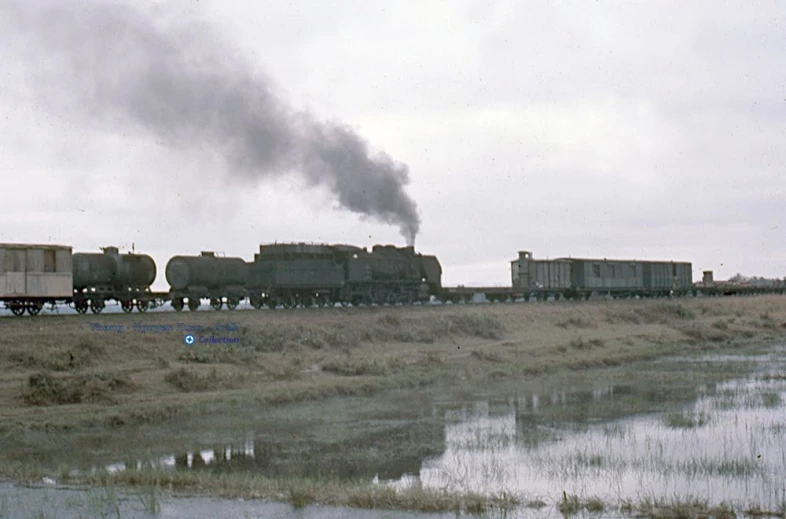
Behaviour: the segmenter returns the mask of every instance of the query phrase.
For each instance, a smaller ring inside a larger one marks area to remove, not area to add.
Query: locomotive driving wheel
[[[102,311],[105,307],[105,302],[101,299],[91,300],[90,306],[91,310],[94,314],[98,314],[102,312]]]
[[[89,307],[88,302],[85,300],[79,300],[75,302],[75,308],[78,314],[85,314],[87,311]]]
[[[222,308],[223,304],[223,301],[219,298],[215,298],[210,300],[210,305],[214,310],[218,311]],[[229,303],[227,303],[228,307]]]
[[[132,312],[134,306],[133,301],[129,300],[123,300],[125,301],[121,301],[121,306],[122,310],[126,313],[128,313]]]
[[[138,300],[136,304],[137,308],[139,312],[143,313],[147,311],[150,305],[149,301],[145,300]]]
[[[254,297],[250,297],[250,303],[252,307],[256,309],[260,309],[263,305],[262,299],[256,296],[252,296]]]

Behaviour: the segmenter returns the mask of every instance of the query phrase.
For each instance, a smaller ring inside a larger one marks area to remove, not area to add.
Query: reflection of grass
[[[731,458],[725,457],[721,459],[709,458],[694,459],[677,463],[675,468],[692,476],[714,476],[737,477],[748,477],[754,474],[761,472],[762,468],[755,460],[747,458]]]
[[[624,438],[626,434],[626,429],[622,425],[618,424],[604,424],[603,429],[604,435],[608,437],[619,438]]]
[[[145,511],[151,514],[158,514],[161,508],[160,505],[156,486],[152,485],[148,485],[139,495],[139,499],[143,506]]]
[[[676,412],[672,413],[668,413],[664,418],[664,421],[668,427],[675,428],[680,428],[687,429],[706,425],[709,421],[709,415],[703,412],[696,414],[681,412]]]
[[[767,408],[775,408],[780,407],[781,403],[781,398],[779,393],[773,392],[766,392],[761,395],[763,406]]]
[[[782,398],[778,392],[770,391],[766,391],[759,393],[753,393],[743,390],[725,390],[714,399],[713,406],[717,409],[727,410],[738,408],[747,408],[751,409],[761,407],[773,409],[782,406]]]

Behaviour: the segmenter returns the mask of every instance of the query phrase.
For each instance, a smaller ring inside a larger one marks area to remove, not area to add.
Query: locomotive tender
[[[121,255],[116,247],[104,247],[101,254],[74,253],[69,245],[0,244],[0,301],[16,315],[37,315],[45,304],[67,303],[81,313],[100,313],[108,300],[117,301],[125,312],[131,312],[135,306],[140,312],[170,302],[175,310],[197,310],[205,298],[216,311],[225,305],[232,311],[246,298],[254,308],[276,307],[390,304],[424,303],[433,298],[446,302],[470,301],[479,293],[491,301],[567,299],[588,299],[593,295],[617,297],[658,297],[689,294],[724,295],[767,293],[786,293],[786,281],[766,287],[713,282],[709,271],[701,283],[692,283],[692,264],[687,262],[574,258],[537,260],[526,250],[511,262],[511,287],[442,287],[442,268],[436,256],[416,253],[414,247],[376,245],[370,250],[350,245],[278,243],[261,245],[250,263],[238,258],[217,257],[214,252],[203,252],[198,256],[173,256],[164,270],[171,290],[155,294],[150,288],[157,275],[156,264],[149,255],[130,253]]]

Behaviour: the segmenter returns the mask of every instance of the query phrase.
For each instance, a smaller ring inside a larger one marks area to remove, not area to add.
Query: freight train
[[[613,297],[654,297],[696,295],[699,291],[706,295],[786,292],[786,283],[781,282],[765,287],[713,282],[711,272],[705,272],[702,283],[692,283],[692,265],[688,262],[574,258],[535,260],[530,251],[523,251],[511,263],[511,285],[507,287],[442,287],[442,268],[436,256],[416,253],[414,248],[376,245],[370,250],[350,245],[283,243],[262,245],[251,262],[204,252],[197,256],[174,255],[166,265],[165,274],[170,290],[164,293],[152,292],[151,287],[157,276],[156,264],[149,255],[131,253],[121,254],[116,247],[104,247],[101,253],[74,253],[69,245],[0,244],[0,301],[16,315],[37,315],[46,304],[66,303],[80,313],[100,313],[109,301],[116,301],[125,312],[140,311],[170,303],[176,311],[197,310],[205,299],[215,311],[225,306],[232,311],[245,299],[255,308],[276,307],[394,304],[424,303],[433,300],[445,302],[470,302],[480,294],[490,301],[588,299],[594,295]]]

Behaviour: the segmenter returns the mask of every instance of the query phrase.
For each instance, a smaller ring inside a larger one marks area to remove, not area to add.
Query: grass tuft
[[[192,392],[209,391],[224,388],[230,388],[239,382],[236,375],[231,379],[226,379],[220,376],[214,367],[207,375],[202,374],[195,370],[183,368],[171,371],[165,375],[164,380],[182,392]]]
[[[678,428],[687,429],[704,426],[709,423],[710,415],[703,412],[696,414],[681,412],[675,412],[673,413],[669,413],[664,416],[664,421],[667,426],[671,428]]]
[[[124,376],[110,373],[91,373],[75,376],[59,377],[47,372],[43,372],[29,376],[27,387],[23,388],[22,397],[25,403],[32,406],[42,406],[72,404],[85,402],[90,403],[114,403],[113,394],[117,392],[126,392],[135,390],[136,386],[130,379]]]

